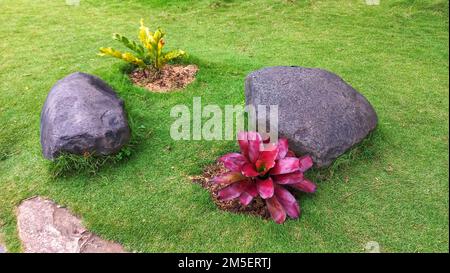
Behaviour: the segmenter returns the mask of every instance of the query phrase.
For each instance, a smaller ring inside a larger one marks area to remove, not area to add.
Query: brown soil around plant
[[[219,200],[217,193],[225,187],[218,184],[212,183],[212,179],[216,176],[224,173],[228,171],[221,163],[214,163],[214,164],[207,166],[204,170],[202,175],[191,177],[193,182],[199,184],[209,192],[213,201],[219,209],[235,213],[241,213],[248,214],[261,217],[265,219],[271,218],[265,204],[262,198],[258,197],[254,198],[251,203],[247,206],[240,205],[239,198],[233,200],[227,201],[223,201]]]
[[[144,71],[141,69],[137,69],[130,73],[130,77],[133,83],[137,85],[148,89],[153,92],[168,92],[185,88],[189,84],[195,80],[195,76],[199,68],[195,65],[165,65],[158,74],[156,71]]]

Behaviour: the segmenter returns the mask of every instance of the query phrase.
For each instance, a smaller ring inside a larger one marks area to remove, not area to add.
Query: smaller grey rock
[[[75,154],[93,153],[101,155],[112,154],[119,151],[130,139],[130,130],[128,124],[123,102],[117,95],[114,90],[98,77],[84,73],[76,72],[58,81],[49,92],[41,113],[41,142],[44,158],[53,159],[64,152]]]
[[[0,246],[0,253],[4,253],[8,252],[6,251],[6,247],[5,247],[1,245]]]

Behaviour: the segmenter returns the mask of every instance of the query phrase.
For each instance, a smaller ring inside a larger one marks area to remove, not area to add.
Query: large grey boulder
[[[337,75],[321,69],[297,67],[269,67],[253,72],[247,76],[245,85],[246,105],[278,105],[279,117],[278,129],[279,135],[288,138],[291,150],[299,154],[308,154],[312,156],[317,167],[324,167],[329,165],[339,156],[366,137],[377,125],[377,116],[373,108],[365,98]]]
[[[121,147],[130,140],[130,130],[128,124],[123,102],[106,83],[97,77],[84,73],[76,72],[58,81],[49,92],[41,114],[41,142],[44,158],[53,159],[63,152],[76,154],[93,153],[100,155],[107,155],[119,151]]]

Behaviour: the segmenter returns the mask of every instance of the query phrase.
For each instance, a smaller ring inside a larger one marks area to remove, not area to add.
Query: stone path
[[[122,246],[116,243],[104,240],[87,230],[82,224],[81,220],[75,216],[67,209],[59,206],[52,201],[41,197],[33,197],[22,202],[17,209],[17,219],[19,236],[22,242],[23,251],[29,253],[121,253],[125,252]]]
[[[7,250],[4,244],[4,237],[2,233],[0,231],[0,254],[2,253],[6,253],[7,251]],[[2,224],[0,221],[0,225]]]

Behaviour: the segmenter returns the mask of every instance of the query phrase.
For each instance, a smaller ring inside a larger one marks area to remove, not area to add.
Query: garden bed
[[[199,68],[195,65],[172,65],[166,64],[159,72],[137,69],[130,73],[130,77],[133,83],[137,85],[148,89],[153,92],[168,92],[185,88],[189,84],[195,80],[195,76]]]

